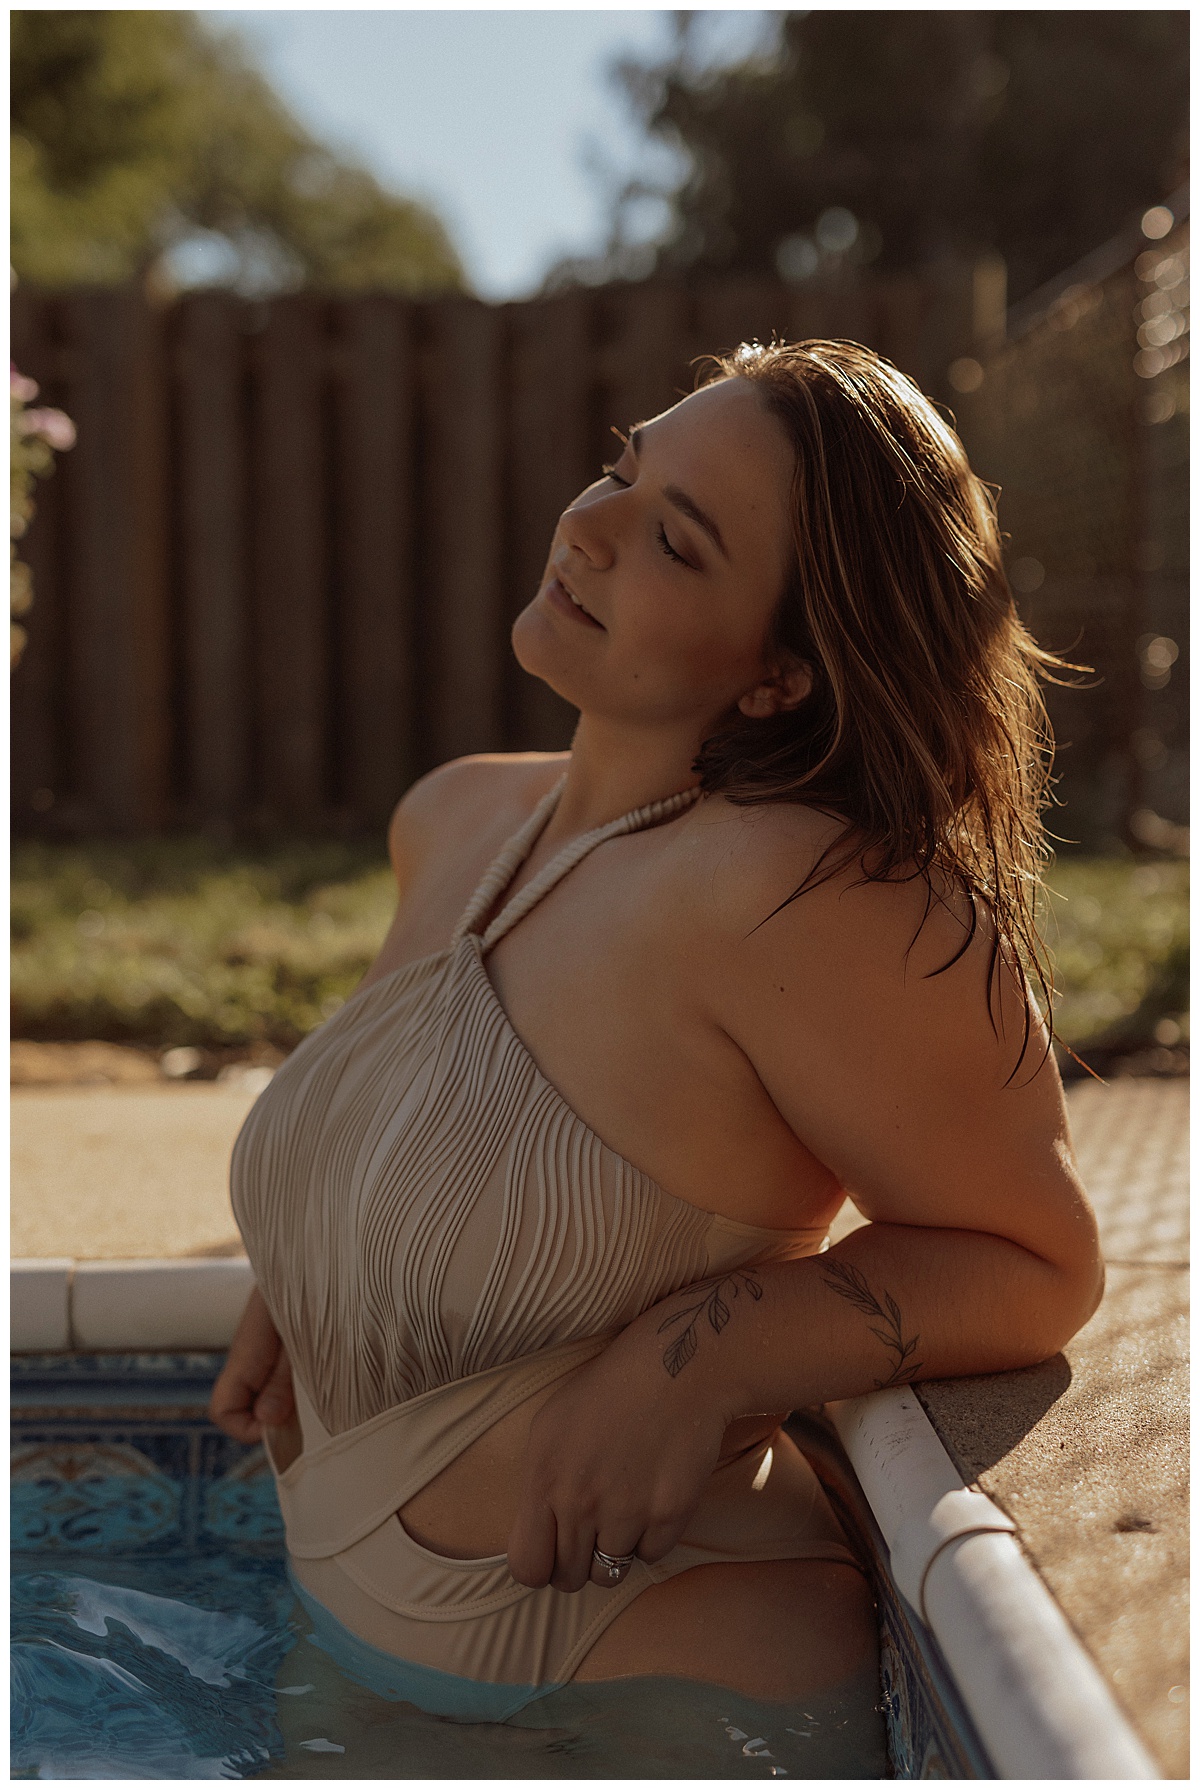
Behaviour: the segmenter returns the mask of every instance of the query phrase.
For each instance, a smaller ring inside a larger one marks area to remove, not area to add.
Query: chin
[[[511,631],[511,641],[514,655],[523,670],[544,682],[557,694],[576,707],[580,707],[582,694],[579,665],[574,664],[561,628],[555,626],[554,620],[542,612],[535,598],[516,618]]]

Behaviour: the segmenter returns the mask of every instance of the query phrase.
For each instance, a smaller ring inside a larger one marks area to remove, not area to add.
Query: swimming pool
[[[321,1649],[289,1583],[273,1483],[261,1452],[232,1442],[208,1424],[205,1409],[219,1354],[19,1356],[13,1372],[13,1776],[27,1777],[961,1777],[993,1775],[935,1650],[881,1578],[882,1681],[788,1710],[671,1679],[565,1687],[503,1724],[458,1724],[385,1699],[345,1675]],[[887,1557],[831,1433],[811,1418],[797,1421],[803,1442],[861,1547]]]

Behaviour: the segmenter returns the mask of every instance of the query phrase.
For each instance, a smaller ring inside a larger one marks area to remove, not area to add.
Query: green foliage
[[[25,11],[12,14],[12,254],[18,275],[44,285],[124,282],[152,271],[167,248],[201,231],[215,231],[231,245],[239,267],[230,282],[272,290],[309,285],[345,290],[378,289],[419,292],[462,288],[462,267],[441,222],[423,205],[386,193],[367,172],[334,156],[306,134],[247,61],[234,36],[221,37],[190,12]]]
[[[395,885],[380,848],[334,842],[302,843],[268,849],[224,848],[196,837],[90,845],[19,844],[14,848],[12,1005],[14,1036],[44,1040],[99,1039],[159,1046],[186,1044],[218,1048],[266,1041],[287,1050],[347,997],[380,948],[394,909]],[[1152,1044],[1155,1025],[1167,1017],[1187,1032],[1188,865],[1174,860],[1138,865],[1119,859],[1063,858],[1052,872],[1048,934],[1062,991],[1057,1029],[1075,1049],[1111,1037]]]
[[[1046,933],[1061,997],[1056,1010],[1056,1031],[1076,1050],[1092,1045],[1120,1045],[1131,1050],[1155,1043],[1155,1028],[1166,1021],[1179,1027],[1177,1038],[1187,1039],[1189,1024],[1188,948],[1189,936],[1189,862],[1170,860],[1141,864],[1113,858],[1063,857],[1050,873]]]
[[[1181,11],[858,11],[814,9],[784,14],[779,51],[713,74],[691,62],[686,29],[675,54],[657,64],[625,63],[619,73],[648,132],[683,152],[687,173],[670,196],[671,222],[657,250],[659,267],[770,272],[778,260],[815,268],[821,216],[838,207],[850,211],[860,230],[844,253],[894,269],[915,269],[947,252],[998,251],[1008,261],[1010,298],[1020,298],[1101,242],[1184,180],[1188,107],[1188,15]]]
[[[42,1040],[99,1038],[130,1044],[224,1046],[268,1042],[288,1050],[348,997],[379,949],[395,907],[395,883],[380,850],[325,841],[252,852],[220,847],[200,839],[151,840],[85,846],[25,845],[14,850],[12,1010],[15,1035]]]

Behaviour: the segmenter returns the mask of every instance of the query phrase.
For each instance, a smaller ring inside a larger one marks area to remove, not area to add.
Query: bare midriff
[[[530,1426],[539,1408],[569,1377],[543,1389],[498,1421],[397,1512],[405,1531],[422,1546],[451,1558],[468,1559],[504,1554],[516,1512],[522,1483],[522,1467]],[[740,1417],[726,1430],[719,1462],[732,1459],[771,1437],[785,1414]]]

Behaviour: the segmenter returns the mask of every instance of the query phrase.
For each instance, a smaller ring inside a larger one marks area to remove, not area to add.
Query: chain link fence
[[[1063,844],[1094,850],[1187,850],[1189,231],[1180,199],[1146,213],[1142,232],[1109,244],[1010,315],[1004,343],[952,367],[959,425],[979,474],[1000,487],[999,510],[1013,589],[1038,641],[1088,670],[1048,695],[1056,737],[1059,810],[1050,823]]]

